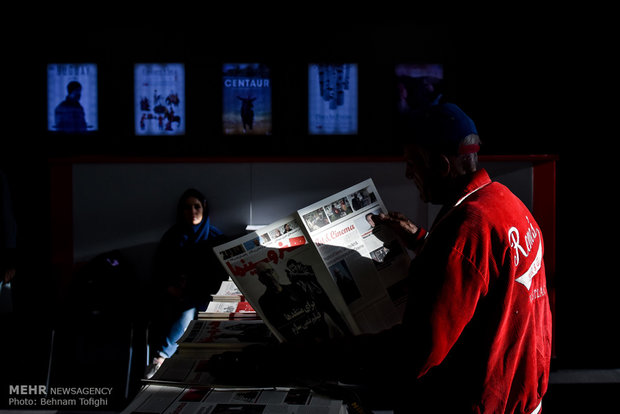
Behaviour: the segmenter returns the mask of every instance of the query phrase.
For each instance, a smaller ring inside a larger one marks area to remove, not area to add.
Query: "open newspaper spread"
[[[405,281],[410,258],[405,248],[389,229],[374,226],[368,215],[387,211],[372,180],[369,179],[356,185],[315,203],[256,231],[214,248],[222,264],[248,301],[280,341],[326,338],[351,334],[375,333],[401,322],[406,298]]]

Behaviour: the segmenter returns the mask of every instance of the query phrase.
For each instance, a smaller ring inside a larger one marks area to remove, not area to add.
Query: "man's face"
[[[69,95],[70,99],[77,101],[79,101],[81,97],[81,88],[78,87],[78,88],[73,89]]]
[[[280,287],[280,285],[276,279],[276,277],[274,274],[273,269],[269,268],[257,268],[257,272],[259,281],[269,290],[278,291]]]
[[[427,157],[424,151],[416,146],[410,145],[405,148],[405,156],[406,170],[405,174],[407,178],[413,180],[419,191],[421,199],[425,202],[429,202],[429,194],[427,193],[426,178],[429,170]]]
[[[410,145],[405,148],[406,177],[414,181],[419,191],[422,201],[429,203],[441,203],[438,195],[442,193],[442,185],[444,178],[438,168],[433,168],[429,151],[414,145]]]

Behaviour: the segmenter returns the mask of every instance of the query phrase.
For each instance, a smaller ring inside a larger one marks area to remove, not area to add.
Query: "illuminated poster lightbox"
[[[443,95],[444,91],[444,69],[442,64],[434,63],[409,63],[395,65],[395,74],[397,79],[398,95],[398,112],[405,113],[411,110],[416,110],[439,102]]]
[[[224,135],[270,135],[272,131],[272,100],[270,70],[267,65],[258,63],[228,63],[222,65],[222,126]]]
[[[348,63],[346,64],[310,64],[308,70],[308,134],[357,134],[358,130],[358,75],[357,64]]]
[[[135,135],[185,135],[185,69],[182,63],[141,63],[134,66],[134,115]]]
[[[97,65],[92,63],[58,63],[47,65],[47,130],[68,133],[83,133],[98,130],[98,106],[97,83]]]

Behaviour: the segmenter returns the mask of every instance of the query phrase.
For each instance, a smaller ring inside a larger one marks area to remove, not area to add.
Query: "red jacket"
[[[551,317],[545,278],[543,239],[539,226],[523,203],[502,184],[491,181],[486,171],[480,170],[469,177],[459,198],[442,209],[429,232],[421,229],[416,238],[417,255],[410,268],[409,297],[403,323],[380,333],[355,336],[304,347],[283,345],[269,360],[268,368],[257,372],[272,372],[279,362],[284,372],[292,366],[295,372],[309,373],[319,378],[336,377],[343,382],[363,384],[362,398],[374,408],[394,409],[395,413],[536,413],[547,389],[551,349]]]
[[[453,205],[444,207],[425,237],[411,269],[411,291],[404,322],[399,329],[408,335],[408,364],[425,389],[444,396],[447,400],[460,399],[457,403],[476,413],[530,413],[538,407],[547,388],[551,349],[551,316],[546,286],[543,239],[539,226],[523,203],[502,184],[491,181],[486,171],[481,170],[472,175],[461,196]],[[440,405],[446,401],[435,401]]]

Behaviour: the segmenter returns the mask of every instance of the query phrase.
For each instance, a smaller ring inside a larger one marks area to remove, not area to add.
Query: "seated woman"
[[[176,223],[164,234],[159,244],[155,257],[151,315],[150,346],[154,356],[152,364],[147,367],[146,377],[151,378],[165,359],[172,356],[177,350],[177,342],[200,310],[205,310],[213,293],[217,292],[222,281],[229,278],[211,248],[226,241],[221,231],[210,223],[207,201],[202,193],[194,189],[188,189],[181,196],[178,203]]]

